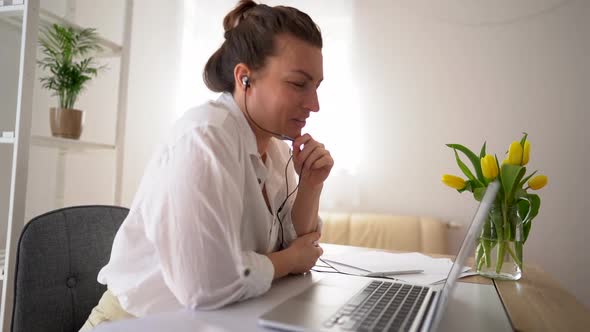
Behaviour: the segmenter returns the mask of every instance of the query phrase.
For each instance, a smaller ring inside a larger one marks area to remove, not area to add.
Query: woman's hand
[[[299,183],[303,187],[315,188],[322,185],[329,175],[334,163],[329,151],[325,149],[323,144],[313,139],[311,135],[306,134],[296,138],[293,142],[293,158],[296,171],[301,178]]]
[[[317,244],[321,234],[317,232],[313,232],[308,234],[301,236],[294,240],[286,250],[290,253],[292,260],[292,267],[289,273],[298,274],[308,272],[315,265],[317,260],[323,253],[323,249]]]

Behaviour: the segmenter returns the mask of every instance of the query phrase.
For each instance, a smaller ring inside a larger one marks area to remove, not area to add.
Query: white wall
[[[123,177],[123,190],[122,195],[123,205],[130,205],[148,160],[153,152],[155,147],[178,114],[177,105],[179,70],[181,48],[180,43],[182,36],[182,4],[180,0],[170,1],[145,0],[135,1],[131,48],[127,124],[125,139],[125,159]]]
[[[462,143],[478,151],[484,140],[488,140],[488,150],[502,156],[511,140],[520,139],[522,130],[528,132],[532,145],[530,169],[538,169],[549,176],[549,185],[539,193],[543,202],[525,249],[525,262],[539,264],[590,308],[590,288],[584,284],[590,277],[590,268],[586,254],[590,232],[584,207],[587,203],[590,183],[585,171],[590,160],[587,152],[590,96],[588,88],[590,84],[590,1],[572,1],[536,16],[521,12],[525,19],[498,19],[511,13],[509,6],[497,1],[496,11],[484,11],[484,3],[474,3],[462,13],[446,1],[440,6],[423,6],[422,2],[375,0],[355,3],[355,76],[362,106],[364,136],[360,172],[360,204],[353,209],[412,215],[416,214],[436,216],[466,224],[474,213],[475,201],[467,194],[460,195],[440,183],[441,173],[461,174],[455,163],[452,151],[445,147],[444,143]],[[497,13],[498,17],[486,17],[486,13]],[[538,11],[535,7],[529,13]]]

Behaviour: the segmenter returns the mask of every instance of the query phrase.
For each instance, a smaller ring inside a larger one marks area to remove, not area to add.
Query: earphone
[[[303,174],[303,165],[300,172],[299,180],[296,187],[289,194],[289,186],[287,174],[288,165],[293,160],[293,155],[292,153],[285,167],[285,171],[286,191],[287,195],[283,202],[282,202],[277,210],[276,215],[279,222],[280,227],[281,231],[281,236],[280,247],[283,248],[284,246],[284,238],[282,221],[280,215],[288,199],[295,193],[299,186],[299,183]],[[250,81],[248,76],[243,76],[241,79],[242,86],[244,87],[244,104],[245,112],[250,121],[255,124],[258,128],[275,136],[283,140],[288,140],[293,142],[295,140],[288,136],[281,134],[273,132],[262,127],[257,123],[253,120],[249,113],[246,100],[247,90],[250,86]]]

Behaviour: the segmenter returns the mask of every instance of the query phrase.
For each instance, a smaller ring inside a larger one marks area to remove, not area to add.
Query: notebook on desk
[[[438,290],[434,287],[397,282],[384,279],[335,277],[322,280],[303,292],[285,301],[260,317],[258,322],[261,326],[290,331],[435,331],[438,327],[465,261],[473,252],[476,239],[482,228],[489,210],[499,190],[499,185],[497,181],[490,184],[473,218],[454,263],[442,288]]]

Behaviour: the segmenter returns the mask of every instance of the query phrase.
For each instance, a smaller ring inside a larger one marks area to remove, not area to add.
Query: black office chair
[[[16,332],[54,331],[77,332],[82,326],[106,289],[104,285],[98,283],[96,279],[99,271],[109,260],[113,241],[116,232],[127,215],[129,210],[125,208],[113,206],[77,206],[52,211],[32,219],[25,227],[20,237],[17,251],[14,302],[11,331]]]

